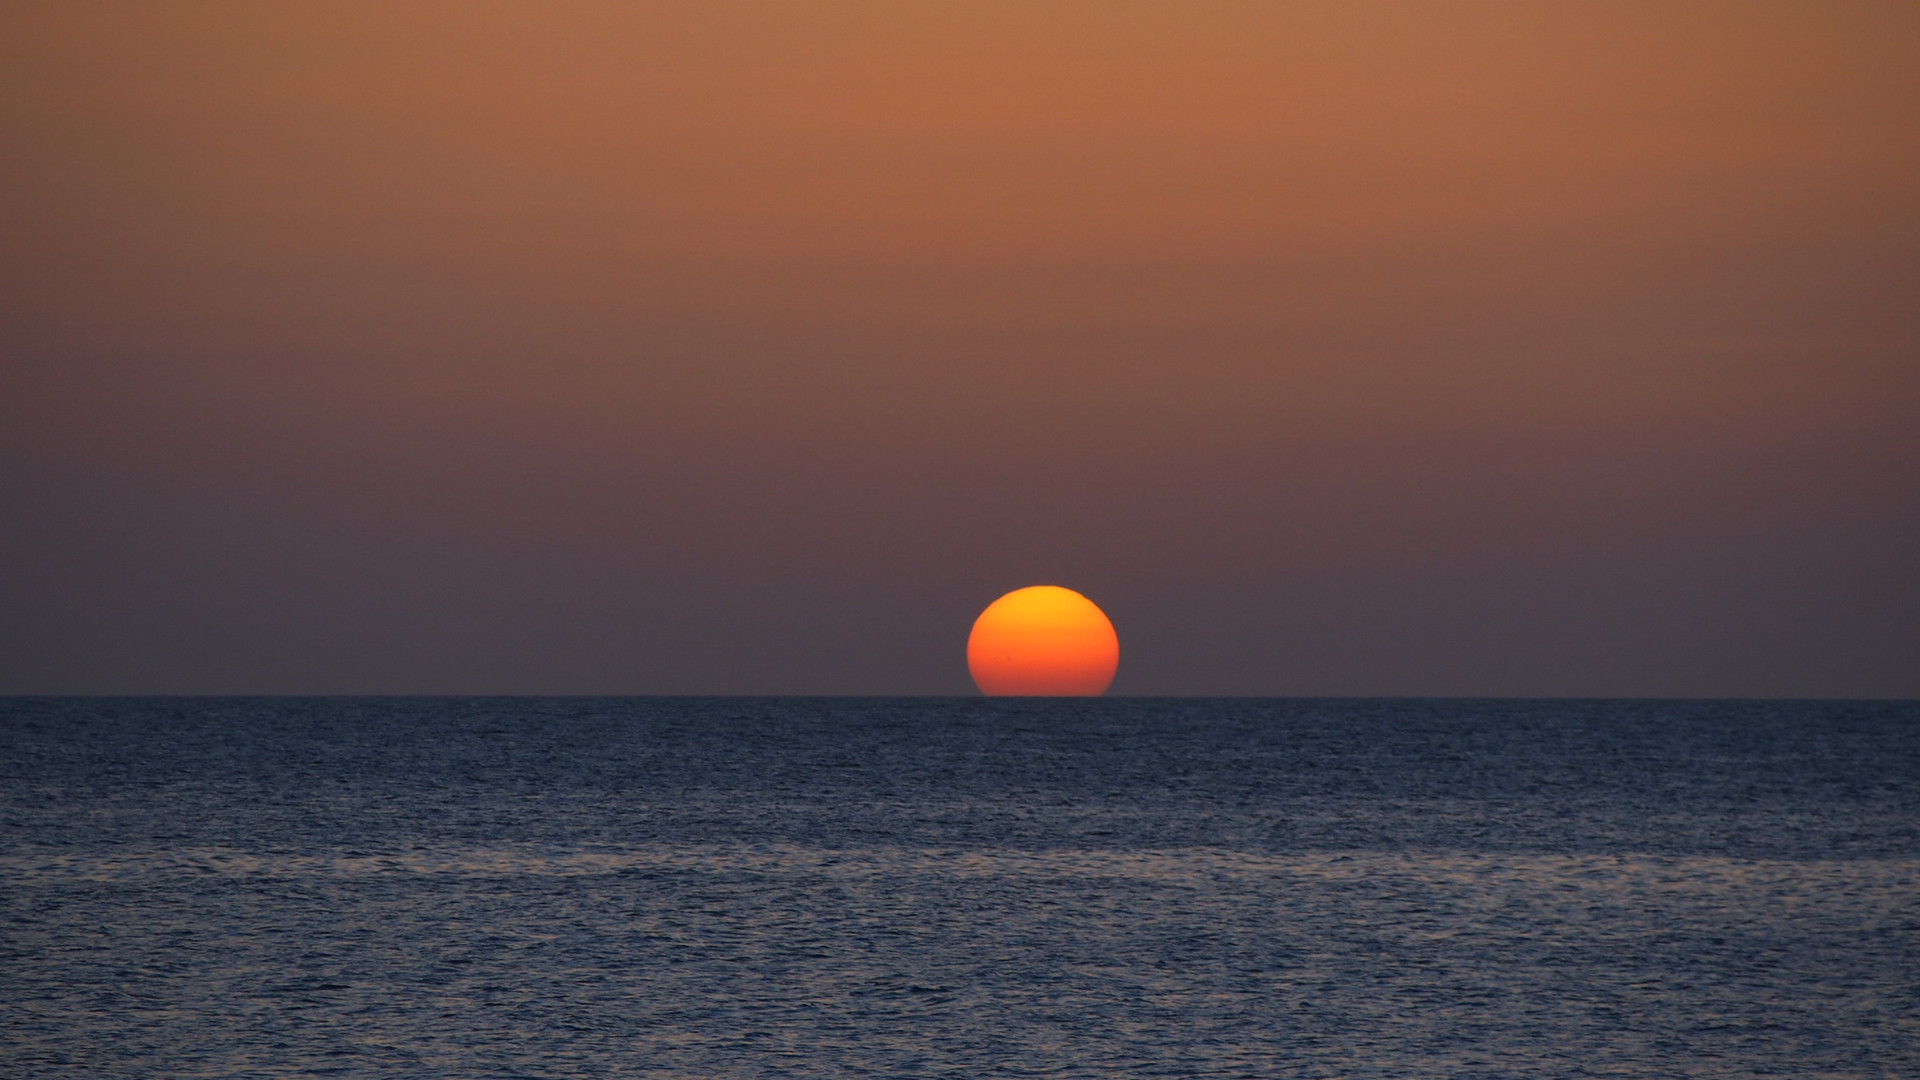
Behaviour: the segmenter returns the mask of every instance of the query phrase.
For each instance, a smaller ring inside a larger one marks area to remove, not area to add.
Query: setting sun
[[[978,688],[988,696],[1096,696],[1105,693],[1116,673],[1120,648],[1112,623],[1097,605],[1072,589],[1044,585],[1018,589],[999,598],[976,619],[967,646],[968,667]]]

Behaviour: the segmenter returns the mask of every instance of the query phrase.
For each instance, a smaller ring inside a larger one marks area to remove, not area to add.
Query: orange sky
[[[992,597],[1036,581],[1074,586],[1113,616],[1128,650],[1114,693],[1920,694],[1920,8],[1887,4],[367,3],[11,5],[0,17],[0,508],[0,690],[965,692],[965,630]]]

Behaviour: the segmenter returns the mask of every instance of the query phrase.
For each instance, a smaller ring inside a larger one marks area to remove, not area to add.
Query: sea
[[[404,697],[0,699],[0,1076],[31,1077],[1920,1077],[1920,703],[1773,701]]]

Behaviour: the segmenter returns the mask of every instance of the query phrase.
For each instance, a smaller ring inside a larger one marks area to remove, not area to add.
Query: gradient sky
[[[1920,695],[1920,4],[1890,3],[490,3],[58,3],[0,10],[0,692],[969,693],[964,641],[979,609],[1017,585],[1062,583],[1102,604],[1124,643],[1116,694]]]

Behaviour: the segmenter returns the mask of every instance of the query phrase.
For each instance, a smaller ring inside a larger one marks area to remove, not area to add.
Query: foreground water
[[[1302,1076],[1920,1076],[1920,704],[1202,700],[290,699],[10,700],[0,705],[0,1072],[7,1076]]]

